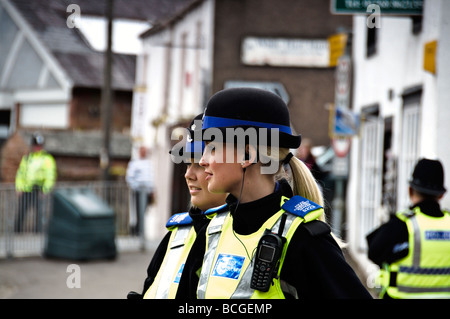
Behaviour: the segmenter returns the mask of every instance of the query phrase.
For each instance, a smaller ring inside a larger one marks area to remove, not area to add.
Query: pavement
[[[125,299],[129,291],[133,290],[140,293],[146,276],[146,270],[154,252],[154,248],[145,251],[119,252],[116,260],[105,260],[75,261],[60,259],[48,259],[41,257],[27,257],[0,259],[0,299]]]
[[[145,251],[119,252],[117,258],[113,260],[104,260],[76,261],[60,259],[49,259],[41,257],[28,257],[0,258],[0,299],[125,299],[129,291],[141,292],[146,275],[146,270],[158,243],[152,245]],[[363,283],[367,282],[361,275],[357,267],[348,254],[346,254],[346,259],[355,270]]]

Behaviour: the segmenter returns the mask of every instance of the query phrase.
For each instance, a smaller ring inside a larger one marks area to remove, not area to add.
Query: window
[[[11,110],[0,110],[0,146],[1,144],[1,140],[7,138],[9,134],[10,128],[11,114]]]
[[[411,16],[412,22],[412,32],[415,36],[416,35],[420,34],[422,30],[422,26],[423,16],[421,15],[413,15],[415,16]]]
[[[409,204],[408,182],[412,173],[415,163],[418,159],[418,155],[420,140],[419,141],[420,118],[420,104],[422,92],[421,86],[407,91],[403,95],[403,103],[401,141],[398,168],[398,187],[397,210],[407,209]]]
[[[382,197],[382,203],[384,210],[385,218],[396,211],[396,192],[397,188],[396,159],[392,151],[392,139],[393,117],[387,117],[384,121],[383,155],[383,174]]]
[[[373,56],[376,53],[377,49],[377,28],[367,28],[367,37],[366,56],[369,57]]]
[[[383,147],[383,122],[379,117],[379,106],[375,105],[367,107],[362,110],[363,122],[362,120],[361,151],[361,172],[360,187],[361,191],[360,208],[360,233],[359,248],[363,250],[367,249],[366,241],[365,239],[366,235],[380,224],[379,209],[381,203],[382,185],[382,169],[383,161],[382,157]]]

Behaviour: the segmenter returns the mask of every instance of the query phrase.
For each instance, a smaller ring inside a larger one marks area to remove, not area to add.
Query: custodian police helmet
[[[226,128],[241,128],[246,129],[252,127],[257,129],[264,128],[270,130],[275,129],[279,129],[279,147],[286,148],[296,148],[300,146],[301,140],[301,135],[293,135],[290,126],[290,119],[288,107],[282,99],[277,95],[266,90],[251,88],[231,88],[220,91],[212,96],[207,105],[204,113],[203,122],[203,131],[209,128],[217,128],[224,132]]]
[[[440,196],[446,192],[444,185],[444,170],[442,165],[439,160],[432,160],[424,158],[418,161],[413,171],[412,178],[409,183],[412,188],[421,193],[429,195]]]

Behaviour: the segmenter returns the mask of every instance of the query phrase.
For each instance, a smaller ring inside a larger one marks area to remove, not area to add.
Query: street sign
[[[334,14],[367,14],[367,9],[369,5],[374,4],[380,7],[381,14],[386,15],[388,14],[393,15],[422,15],[423,9],[423,0],[331,0],[331,12]]]
[[[334,122],[332,128],[332,136],[350,136],[357,135],[359,130],[359,117],[350,110],[338,107],[334,110],[335,114],[334,115]]]
[[[336,70],[335,99],[335,107],[331,110],[332,116],[330,119],[331,136],[352,136],[358,134],[359,122],[359,118],[350,109],[351,78],[351,74],[352,70],[351,65],[351,57],[347,54],[345,54],[338,58]]]
[[[351,59],[349,55],[342,55],[338,60],[336,71],[335,97],[335,103],[336,107],[347,109],[349,108],[350,93],[351,77]]]
[[[348,154],[350,150],[351,145],[351,141],[352,141],[350,137],[333,137],[331,140],[332,147],[334,152],[337,157],[346,157]]]
[[[337,157],[337,156],[333,158],[332,169],[332,173],[335,177],[346,178],[348,175],[348,171],[349,161],[348,156],[342,157]]]
[[[424,70],[434,74],[436,74],[436,60],[437,44],[437,40],[425,43],[424,48],[424,64],[423,66]]]
[[[338,59],[344,54],[347,42],[348,35],[345,33],[337,33],[339,34],[334,34],[328,37],[329,48],[330,52],[329,57],[330,55],[329,67],[333,67],[337,66],[338,62]]]

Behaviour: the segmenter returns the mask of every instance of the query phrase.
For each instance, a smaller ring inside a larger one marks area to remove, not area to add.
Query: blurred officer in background
[[[28,209],[33,206],[35,215],[33,229],[36,232],[41,231],[42,225],[42,209],[41,192],[45,195],[49,194],[53,188],[57,177],[56,164],[53,156],[44,150],[45,138],[39,133],[34,133],[31,140],[31,152],[23,156],[16,174],[15,185],[19,200],[19,211],[15,226],[15,231],[20,233],[23,229],[23,225],[25,221]]]
[[[448,211],[441,210],[439,203],[446,190],[444,186],[444,168],[439,160],[420,159],[415,167],[409,185],[409,194],[412,206],[409,211],[397,213],[385,224],[367,236],[369,250],[368,255],[370,259],[382,268],[381,275],[381,282],[382,290],[379,297],[386,299],[393,298],[450,298],[450,215]]]

